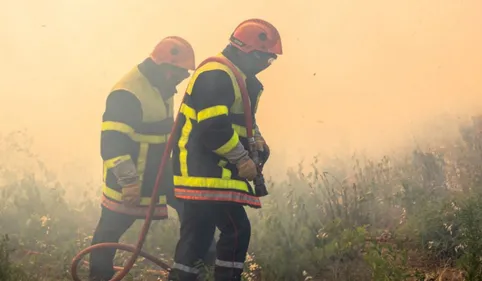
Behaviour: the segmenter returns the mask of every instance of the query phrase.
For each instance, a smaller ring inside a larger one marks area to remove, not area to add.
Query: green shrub
[[[459,233],[458,242],[460,243],[456,248],[462,253],[458,260],[458,264],[466,273],[466,281],[478,281],[482,280],[482,231],[482,198],[479,194],[467,199],[461,203],[460,207],[457,212],[457,217],[459,221]]]
[[[322,280],[345,281],[424,280],[422,276],[432,268],[458,265],[467,275],[468,280],[478,280],[481,270],[480,266],[482,201],[480,197],[479,170],[482,160],[479,146],[473,144],[474,138],[465,137],[463,143],[446,143],[445,148],[434,151],[415,150],[406,155],[371,159],[356,155],[349,159],[314,159],[309,167],[301,163],[297,170],[289,169],[287,181],[268,181],[270,195],[263,199],[263,208],[259,210],[248,209],[253,231],[244,279],[250,281],[271,281]],[[98,199],[83,190],[101,189],[96,186],[74,187],[78,194],[75,202],[66,199],[66,191],[44,167],[39,171],[24,175],[16,171],[0,170],[0,177],[5,183],[0,192],[0,231],[9,235],[9,244],[18,250],[11,253],[4,242],[1,249],[0,280],[32,280],[70,280],[68,269],[72,258],[79,250],[88,246],[99,215]],[[144,247],[147,251],[170,261],[177,242],[179,224],[172,210],[170,220],[153,223]],[[148,269],[153,267],[140,258],[129,278],[133,280],[148,280]],[[143,222],[139,221],[122,237],[122,242],[135,243]],[[119,252],[115,262],[120,265],[131,253]]]
[[[6,235],[1,237],[0,242],[0,280],[5,281],[28,281],[33,280],[20,268],[16,265],[11,263],[10,257],[13,250],[10,248],[8,235]]]

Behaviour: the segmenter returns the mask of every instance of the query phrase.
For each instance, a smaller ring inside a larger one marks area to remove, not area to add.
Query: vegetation
[[[335,281],[394,280],[481,280],[482,230],[482,143],[471,126],[461,130],[461,140],[430,151],[416,150],[404,157],[384,157],[378,160],[368,159],[356,155],[349,161],[333,159],[320,163],[315,157],[311,166],[300,164],[299,169],[288,171],[288,181],[269,183],[270,196],[263,199],[264,207],[260,210],[249,210],[253,228],[252,238],[244,280],[257,281],[331,280]],[[0,233],[5,235],[0,244],[0,280],[70,280],[69,265],[76,252],[90,244],[91,235],[99,215],[98,201],[88,193],[74,203],[67,200],[65,190],[51,177],[39,177],[38,172],[19,176],[19,172],[0,169],[3,181],[0,194]],[[178,221],[173,214],[169,220],[154,223],[145,246],[148,251],[169,261],[178,238]],[[157,280],[161,274],[147,262],[140,259],[128,278],[132,280]],[[142,222],[138,221],[123,238],[124,242],[135,243]],[[117,255],[119,265],[130,255],[122,252]]]

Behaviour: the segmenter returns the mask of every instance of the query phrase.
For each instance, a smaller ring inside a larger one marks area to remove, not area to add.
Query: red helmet
[[[280,36],[278,31],[272,24],[260,19],[250,19],[239,24],[232,34],[230,40],[231,44],[243,52],[248,53],[252,51],[258,51],[280,55],[282,54],[282,45]]]
[[[160,41],[155,47],[150,56],[151,59],[157,64],[167,63],[184,69],[191,70],[195,70],[195,60],[194,51],[192,47],[189,42],[182,38],[177,36],[169,36]]]

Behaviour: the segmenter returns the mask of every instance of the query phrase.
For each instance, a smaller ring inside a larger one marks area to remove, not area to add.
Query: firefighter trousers
[[[118,243],[121,237],[132,225],[137,218],[130,216],[114,212],[104,207],[102,207],[101,215],[93,236],[92,245],[109,242]],[[116,249],[108,248],[98,249],[91,252],[90,257],[90,265],[89,280],[96,281],[106,281],[112,279],[115,274],[113,267],[113,261],[116,253]],[[177,211],[179,218],[183,218],[183,203],[172,196],[168,196],[167,201],[169,205]],[[215,241],[214,236],[211,236],[209,244],[211,244],[209,252],[204,257],[204,262],[208,264],[213,264],[215,259]]]
[[[180,240],[178,242],[176,249],[173,268],[169,275],[168,281],[195,281],[197,277],[202,271],[203,265],[201,261],[208,251],[215,231],[216,227],[220,230],[220,235],[216,247],[216,257],[214,272],[215,281],[240,281],[250,240],[251,232],[251,226],[244,207],[238,204],[191,201],[185,201],[184,206],[184,214],[181,220]]]

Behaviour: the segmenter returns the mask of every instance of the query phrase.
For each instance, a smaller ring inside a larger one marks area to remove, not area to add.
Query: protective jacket
[[[144,218],[149,204],[151,195],[156,179],[163,152],[173,124],[173,101],[172,94],[166,96],[150,83],[146,76],[140,70],[141,64],[130,71],[113,87],[107,99],[106,108],[103,117],[101,139],[101,152],[104,163],[104,181],[102,202],[103,206],[113,211]],[[131,158],[135,164],[141,184],[141,202],[136,208],[128,207],[122,204],[121,186],[117,183],[117,179],[111,170],[115,163]],[[163,219],[167,217],[166,197],[160,192],[153,219]],[[165,186],[172,186],[172,176],[171,165],[167,165],[165,179],[161,184]]]
[[[254,188],[244,179],[239,177],[236,165],[232,164],[223,156],[237,145],[239,140],[248,150],[248,143],[241,91],[234,74],[227,66],[216,62],[209,62],[197,69],[194,73],[188,85],[184,99],[181,105],[180,113],[176,134],[176,143],[173,149],[173,164],[175,195],[180,200],[196,200],[218,202],[230,202],[257,208],[262,207],[259,198],[255,196]],[[254,76],[247,77],[241,70],[237,69],[245,79],[250,98],[253,120],[263,88],[259,80]]]

